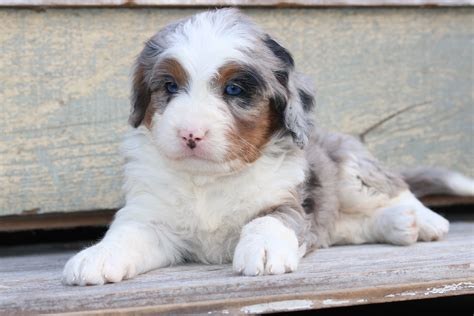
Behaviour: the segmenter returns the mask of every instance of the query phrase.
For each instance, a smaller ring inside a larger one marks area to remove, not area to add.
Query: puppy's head
[[[289,52],[235,9],[223,9],[204,13],[176,22],[164,28],[147,42],[136,63],[134,77],[130,123],[135,127],[142,125],[149,129],[158,148],[169,159],[195,165],[200,164],[251,163],[260,157],[263,148],[273,137],[287,137],[293,139],[294,144],[302,148],[307,143],[310,126],[310,112],[314,102],[311,90],[294,70],[294,61]]]

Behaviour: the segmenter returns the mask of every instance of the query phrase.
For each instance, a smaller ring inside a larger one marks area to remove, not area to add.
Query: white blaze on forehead
[[[198,15],[193,19],[186,21],[183,26],[176,31],[172,36],[172,45],[164,52],[163,57],[168,56],[176,58],[190,74],[191,79],[198,80],[208,80],[215,75],[217,69],[225,63],[231,60],[238,61],[244,61],[248,58],[245,53],[255,46],[259,31],[250,24],[240,22],[236,23],[239,18],[234,11],[228,11],[226,14],[213,15],[211,19],[212,12],[208,12]]]

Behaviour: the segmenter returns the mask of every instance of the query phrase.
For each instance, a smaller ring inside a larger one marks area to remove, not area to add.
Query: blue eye
[[[242,88],[234,84],[227,84],[225,88],[225,94],[229,95],[230,96],[237,96],[241,94],[242,92]]]
[[[173,82],[168,82],[166,83],[165,84],[166,90],[171,94],[173,94],[177,93],[179,88],[177,84]]]

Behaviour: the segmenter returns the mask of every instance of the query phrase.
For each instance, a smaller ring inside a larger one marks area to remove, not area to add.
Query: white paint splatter
[[[256,314],[272,312],[287,311],[291,311],[308,309],[313,306],[313,302],[309,300],[285,300],[287,301],[282,301],[260,304],[253,305],[247,306],[242,308],[241,311],[247,314]]]
[[[325,301],[324,299],[322,303],[325,305],[337,305],[346,304],[350,302],[349,300],[340,300],[326,299]]]
[[[407,291],[399,293],[385,295],[386,298],[392,298],[402,296],[416,296],[417,294],[417,292],[414,292]]]
[[[217,314],[229,314],[229,310],[223,309],[225,310],[217,311],[219,310],[209,311],[207,313],[208,315]]]
[[[428,288],[427,287],[426,292],[418,291],[420,292],[412,291],[406,291],[404,292],[385,295],[386,298],[391,298],[407,296],[414,296],[424,294],[422,295],[426,296],[434,294],[442,294],[453,291],[457,291],[462,290],[468,288],[474,288],[474,283],[470,282],[461,282],[459,283],[451,284],[443,286],[444,287],[434,288]]]
[[[448,292],[462,290],[468,288],[474,288],[474,283],[470,282],[459,282],[461,283],[446,285],[440,288],[429,288],[428,287],[427,292],[424,293],[425,296],[433,294],[443,294]]]

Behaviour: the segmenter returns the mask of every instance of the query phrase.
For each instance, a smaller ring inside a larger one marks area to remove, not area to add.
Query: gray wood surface
[[[311,309],[439,297],[474,293],[474,223],[454,223],[446,240],[428,243],[420,243],[407,247],[384,245],[345,246],[318,250],[303,259],[297,272],[279,276],[244,277],[233,275],[231,265],[199,265],[191,264],[157,270],[118,284],[90,287],[69,287],[61,285],[60,278],[62,267],[72,251],[50,249],[46,252],[36,254],[32,251],[13,255],[11,250],[6,254],[0,250],[0,314],[5,315],[72,312],[107,315],[126,314],[142,314],[198,312],[212,314],[239,314]]]
[[[35,6],[68,7],[72,6],[77,7],[102,6],[111,7],[122,6],[126,7],[147,6],[226,6],[231,5],[244,6],[299,7],[356,6],[429,6],[465,6],[474,4],[474,0],[0,0],[0,6],[24,6],[28,7]]]
[[[117,152],[127,125],[130,68],[144,41],[162,26],[176,19],[198,11],[187,9],[82,9],[28,10],[0,9],[0,215],[70,212],[119,208],[123,203],[121,191],[121,159]],[[317,120],[323,127],[361,136],[375,155],[389,165],[398,168],[422,165],[437,165],[452,168],[474,176],[474,154],[473,133],[474,113],[473,100],[474,12],[472,8],[447,8],[443,9],[250,9],[244,10],[293,52],[298,68],[313,77],[317,88]]]

